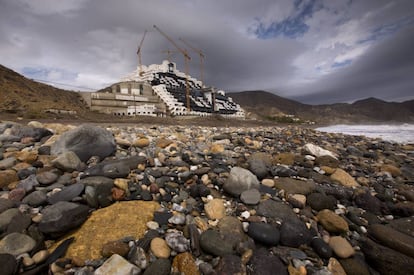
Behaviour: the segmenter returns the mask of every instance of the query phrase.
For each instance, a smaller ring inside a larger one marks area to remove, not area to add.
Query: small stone
[[[271,188],[274,187],[275,183],[273,179],[263,179],[261,182],[261,184]]]
[[[16,256],[23,253],[28,252],[29,252],[35,247],[36,243],[34,239],[27,235],[19,233],[10,233],[0,240],[0,253],[7,253]]]
[[[221,256],[234,253],[233,252],[233,248],[232,244],[231,244],[224,239],[224,238],[218,231],[209,229],[203,232],[200,237],[200,246],[205,252],[215,256]]]
[[[302,209],[304,208],[306,204],[306,200],[307,200],[305,195],[299,194],[289,194],[287,200],[292,206],[298,208]]]
[[[173,224],[180,225],[185,224],[186,220],[185,215],[182,213],[177,213],[172,216],[172,217],[168,219],[168,222]]]
[[[147,138],[138,138],[140,139],[136,139],[133,143],[133,146],[140,147],[138,148],[143,148],[149,146],[150,142],[151,141]]]
[[[253,222],[249,224],[248,231],[248,235],[256,241],[257,241],[264,244],[272,246],[276,246],[279,242],[280,236],[279,230],[274,226],[269,224],[263,223]]]
[[[167,243],[164,239],[157,237],[153,239],[152,240],[150,246],[152,252],[156,257],[161,258],[167,258],[170,256],[171,250]]]
[[[200,273],[197,266],[195,261],[191,253],[187,252],[183,253],[181,253],[176,256],[173,261],[172,266],[172,273],[175,273],[183,275],[196,275],[200,274]]]
[[[397,177],[401,175],[402,174],[401,170],[397,167],[393,165],[387,164],[385,164],[381,166],[381,171],[387,172],[391,174],[393,177]]]
[[[348,223],[341,217],[333,212],[333,211],[326,209],[319,211],[317,215],[318,222],[328,231],[332,233],[340,233],[349,231]]]
[[[19,180],[18,175],[17,177],[17,172],[13,170],[3,170],[1,171],[0,172],[0,188],[1,188],[5,187],[11,183]]]
[[[297,218],[285,220],[282,224],[280,228],[280,244],[291,247],[298,247],[305,244],[307,245],[311,242],[312,238],[311,234],[304,222]]]
[[[35,264],[34,260],[28,255],[26,256],[24,256],[22,260],[22,262],[25,267],[29,267]]]
[[[22,202],[31,205],[29,206],[37,207],[42,205],[46,203],[47,201],[47,197],[45,192],[41,190],[38,190],[31,193],[24,198],[23,198]]]
[[[45,185],[49,185],[55,182],[56,182],[59,177],[59,175],[55,173],[48,171],[44,172],[43,172],[36,175],[37,180],[40,184]]]
[[[328,264],[328,270],[332,272],[332,274],[337,275],[347,275],[347,274],[341,265],[339,261],[334,258],[330,258]]]
[[[122,257],[120,255],[114,254],[110,257],[110,258],[106,260],[102,266],[95,270],[94,274],[97,275],[118,274],[126,274],[137,275],[141,273],[141,270],[136,266],[130,263]]]
[[[216,154],[224,152],[225,149],[223,145],[221,144],[215,144],[217,143],[213,144],[212,145],[210,148],[210,152],[214,154]]]
[[[1,273],[5,275],[15,275],[18,268],[18,263],[13,255],[9,254],[0,254],[0,259]]]
[[[150,222],[146,222],[148,223],[146,224],[149,230],[150,229],[155,230],[159,228],[159,224],[157,222],[153,221],[148,221]]]
[[[243,191],[240,196],[241,201],[246,204],[249,205],[255,205],[259,203],[261,196],[260,192],[256,189],[248,189],[250,190]]]
[[[190,246],[190,243],[188,239],[186,239],[180,231],[174,231],[172,232],[167,232],[165,236],[165,240],[170,248],[175,251],[180,253],[189,250]]]
[[[286,190],[284,191],[288,194],[299,194],[306,195],[310,193],[316,188],[316,184],[312,181],[310,180],[304,181],[291,178],[277,178],[279,179],[275,179],[275,187],[279,189]]]
[[[317,211],[323,210],[324,209],[328,209],[332,210],[335,208],[336,204],[336,198],[332,196],[319,193],[311,193],[311,194],[307,196],[307,202],[311,208]]]
[[[330,246],[322,239],[320,238],[313,238],[311,244],[312,247],[315,252],[322,258],[327,259],[331,257],[332,255],[332,250]]]
[[[216,268],[217,273],[220,274],[246,274],[246,267],[242,262],[241,258],[239,256],[235,255],[223,255],[225,256],[221,257],[219,262]]]
[[[106,258],[109,257],[110,257],[115,254],[117,254],[123,257],[127,255],[129,250],[129,245],[122,241],[110,241],[112,242],[105,243],[102,248],[102,256]]]
[[[143,274],[144,275],[169,275],[171,272],[171,262],[167,259],[166,259],[160,258],[162,259],[157,259],[153,262],[150,265],[145,271]]]
[[[128,254],[128,259],[131,263],[135,265],[141,269],[143,269],[147,268],[149,262],[147,258],[147,256],[144,249],[141,247],[134,245],[133,245]]]
[[[55,159],[52,162],[53,166],[57,168],[67,172],[72,172],[79,169],[81,165],[81,161],[77,155],[74,152],[70,151],[66,151],[61,154]]]
[[[354,249],[348,241],[344,238],[340,236],[332,236],[329,241],[329,245],[337,256],[341,258],[348,258],[355,254],[355,250]]]
[[[225,215],[225,207],[222,199],[213,199],[203,206],[206,214],[209,219],[222,219]]]
[[[49,251],[47,250],[41,250],[39,251],[32,256],[33,261],[37,264],[39,264],[45,262],[48,257],[49,257]]]
[[[339,168],[337,168],[333,174],[330,177],[333,181],[338,183],[346,187],[358,187],[360,186],[352,176],[350,175],[345,171]]]
[[[233,167],[230,171],[229,176],[223,186],[223,189],[228,193],[233,196],[238,197],[243,191],[248,190],[254,188],[259,189],[259,182],[257,178],[253,173],[246,169],[239,167]]]
[[[307,153],[308,153],[316,157],[329,156],[336,159],[336,158],[335,154],[330,151],[327,150],[322,148],[319,146],[309,143],[308,143],[303,146],[303,150]]]

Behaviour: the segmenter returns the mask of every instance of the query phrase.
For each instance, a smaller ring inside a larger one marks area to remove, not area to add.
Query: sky
[[[72,90],[92,91],[109,86],[138,67],[137,48],[146,29],[148,31],[141,49],[143,65],[158,64],[169,57],[166,51],[174,51],[169,58],[184,72],[184,58],[166,38],[153,28],[154,23],[182,48],[186,48],[190,56],[190,75],[200,79],[200,65],[199,54],[181,42],[179,37],[204,54],[204,79],[206,84],[230,92],[253,90],[263,90],[308,104],[324,104],[340,102],[350,102],[369,97],[375,97],[389,101],[401,101],[414,99],[414,0],[207,0],[0,0],[0,63],[27,77]]]

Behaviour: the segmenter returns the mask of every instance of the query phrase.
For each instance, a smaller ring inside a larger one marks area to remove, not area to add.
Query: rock
[[[7,275],[15,275],[18,268],[18,263],[13,255],[4,253],[1,253],[0,256],[0,263],[2,274]]]
[[[246,239],[246,236],[244,232],[242,224],[238,218],[236,217],[230,216],[226,216],[218,222],[217,227],[221,235],[226,241],[230,246],[235,247],[241,243]]]
[[[217,267],[216,268],[217,273],[220,274],[246,274],[246,267],[242,262],[241,258],[239,256],[233,255],[223,255],[225,256],[221,257]]]
[[[120,257],[125,257],[128,253],[129,252],[129,248],[128,244],[122,241],[118,240],[119,241],[111,241],[104,244],[102,248],[102,256],[106,258],[110,257],[115,254],[122,256]]]
[[[312,239],[311,244],[311,245],[313,249],[321,258],[328,259],[332,256],[332,249],[323,239],[316,237]]]
[[[272,160],[272,156],[270,154],[264,153],[253,153],[249,158],[247,162],[248,162],[249,166],[249,170],[253,173],[260,179],[262,179],[266,177],[268,173],[268,168],[271,164]]]
[[[286,190],[284,191],[288,194],[299,194],[306,195],[312,192],[313,192],[316,187],[316,185],[313,181],[309,180],[306,181],[298,180],[290,178],[277,178],[279,179],[275,179],[275,187],[279,189]]]
[[[14,157],[10,157],[6,158],[2,160],[0,160],[0,170],[6,170],[11,168],[17,163],[17,159]]]
[[[11,190],[8,195],[8,199],[13,201],[20,202],[26,194],[25,190],[22,188],[16,188],[12,190]]]
[[[275,183],[273,179],[263,179],[261,182],[262,185],[266,186],[271,188],[274,187]]]
[[[17,137],[19,141],[20,140],[27,137],[33,138],[34,141],[39,141],[44,137],[53,135],[53,133],[47,129],[43,128],[39,128],[27,126],[25,126],[18,124],[14,124],[10,129],[10,135]]]
[[[38,173],[36,176],[37,181],[41,184],[44,185],[50,185],[58,180],[59,176],[58,174],[51,171],[46,171],[44,172]]]
[[[341,258],[348,258],[354,255],[355,251],[353,247],[351,245],[346,239],[340,236],[332,236],[329,241],[329,245],[337,256]]]
[[[274,218],[283,221],[289,219],[291,219],[296,218],[296,214],[295,214],[290,206],[282,202],[278,202],[273,200],[267,200],[260,202],[258,206],[257,207],[257,215],[258,215],[270,218]]]
[[[213,199],[203,206],[206,214],[209,219],[222,219],[225,215],[225,209],[224,204],[222,199]]]
[[[16,153],[16,158],[21,162],[23,162],[31,164],[36,161],[37,157],[38,157],[38,153],[35,151],[21,151]]]
[[[5,231],[6,231],[9,224],[10,224],[14,217],[15,217],[20,214],[21,214],[19,210],[16,208],[10,208],[1,213],[0,214],[0,232]]]
[[[9,254],[16,256],[23,253],[29,252],[35,247],[36,243],[34,239],[27,235],[19,233],[10,233],[0,240],[0,253],[4,253]]]
[[[361,249],[366,259],[367,263],[381,274],[407,274],[407,270],[414,270],[414,259],[401,253],[386,247],[380,245],[369,239],[362,243]]]
[[[222,144],[213,143],[210,148],[210,152],[213,154],[216,154],[223,153],[225,149],[224,145]]]
[[[152,239],[150,247],[151,247],[151,250],[154,255],[159,258],[167,258],[170,256],[171,250],[167,243],[164,239],[156,237],[157,238]]]
[[[370,275],[371,273],[364,259],[360,256],[356,254],[352,257],[345,259],[339,259],[339,261],[344,270],[345,270],[346,274],[355,274],[366,275]]]
[[[60,201],[70,201],[74,198],[78,196],[82,193],[84,189],[84,185],[80,183],[76,183],[63,188],[60,192],[55,193],[48,198],[48,202],[51,204],[55,204]]]
[[[295,160],[295,155],[291,153],[278,153],[274,158],[274,162],[277,163],[287,165],[293,165]]]
[[[89,209],[87,206],[69,202],[61,201],[53,205],[49,206],[42,211],[42,219],[39,224],[39,230],[43,233],[55,235],[59,235],[64,233],[71,229],[75,228],[82,224],[86,220],[89,213]]]
[[[381,244],[404,254],[413,258],[414,258],[414,238],[410,236],[393,229],[391,227],[379,224],[374,224],[369,227],[368,230],[369,235],[371,236]]]
[[[1,171],[0,172],[0,188],[4,188],[5,187],[11,183],[18,181],[19,179],[17,175],[16,171],[12,170],[3,170]]]
[[[390,173],[393,177],[397,177],[401,175],[402,174],[401,170],[397,167],[393,165],[387,164],[385,164],[381,166],[381,171]]]
[[[73,151],[78,156],[81,161],[86,162],[91,156],[97,156],[102,159],[113,154],[116,149],[116,143],[112,133],[100,127],[89,125],[82,125],[74,129],[68,131],[62,134],[51,147],[51,153],[55,156],[67,151]]]
[[[413,216],[414,214],[414,202],[409,201],[405,201],[403,202],[399,202],[395,204],[390,207],[391,211],[392,214],[398,216],[402,217],[406,217]]]
[[[140,138],[138,139],[133,142],[133,146],[140,147],[138,148],[143,148],[149,146],[150,142],[151,141],[147,138]]]
[[[74,237],[76,241],[70,245],[66,254],[68,258],[76,257],[83,261],[90,259],[100,259],[103,245],[110,241],[122,239],[126,236],[130,236],[136,239],[142,238],[146,230],[146,222],[152,220],[154,211],[159,208],[159,204],[154,202],[132,201],[126,201],[124,202],[118,202],[107,207],[96,210],[91,215],[81,227],[75,232],[65,237]],[[55,248],[61,242],[57,242],[51,249]]]
[[[331,180],[346,187],[358,187],[360,186],[352,176],[350,175],[345,171],[339,168],[337,168],[334,173],[330,176]]]
[[[141,247],[134,245],[133,245],[130,250],[128,254],[128,261],[135,265],[141,269],[145,269],[148,265],[149,261],[147,258],[147,256],[144,249]]]
[[[66,151],[61,154],[55,159],[51,163],[57,168],[67,172],[72,172],[79,169],[81,165],[81,161],[77,155],[73,152],[71,151]]]
[[[303,222],[297,218],[293,219],[288,219],[283,222],[280,228],[280,244],[291,247],[298,247],[301,245],[306,244],[306,245],[310,243],[312,239],[311,233]]]
[[[37,252],[32,256],[32,258],[35,264],[39,264],[45,262],[49,256],[50,255],[48,251],[49,250],[41,250]]]
[[[341,217],[330,210],[326,209],[319,211],[317,215],[318,222],[329,232],[334,233],[339,233],[346,232],[349,230],[348,223]]]
[[[333,210],[336,206],[336,198],[332,196],[319,193],[311,193],[311,194],[307,196],[307,202],[309,206],[313,209],[317,211],[323,210],[324,209],[328,209]]]
[[[287,268],[280,259],[280,258],[274,255],[268,251],[264,248],[260,248],[253,251],[253,255],[249,262],[249,268],[250,274],[259,275],[274,275],[272,274],[288,275]]]
[[[377,198],[371,195],[370,193],[366,192],[360,192],[355,195],[355,199],[354,200],[357,206],[376,215],[380,215],[382,212],[383,207],[384,209],[382,202]]]
[[[145,164],[147,160],[145,157],[139,156],[133,156],[131,157],[123,158],[119,159],[104,161],[94,166],[89,168],[84,171],[85,176],[91,177],[92,176],[101,176],[111,178],[113,179],[118,178],[125,178],[128,176],[131,169],[136,169],[139,164]]]
[[[321,167],[321,166],[325,166],[333,168],[337,168],[339,166],[339,162],[338,159],[329,155],[325,155],[323,156],[317,157],[315,160],[315,164]]]
[[[209,229],[203,232],[200,237],[200,246],[205,252],[215,256],[223,256],[229,254],[233,254],[233,248],[231,244],[228,243],[218,231]]]
[[[306,200],[307,200],[305,195],[297,194],[289,194],[287,200],[293,207],[302,209],[304,208],[306,204]]]
[[[280,234],[278,229],[274,226],[270,224],[263,223],[257,222],[253,222],[249,224],[248,231],[248,235],[256,241],[270,246],[274,246],[278,245],[280,238]]]
[[[0,198],[0,216],[1,214],[2,213],[8,209],[9,209],[15,206],[15,202],[12,201],[8,199]],[[1,217],[0,219],[0,224],[1,222]],[[1,229],[1,225],[0,227]]]
[[[307,153],[316,157],[329,156],[336,159],[337,158],[334,153],[333,153],[318,146],[310,143],[308,143],[303,146],[303,150]]]
[[[27,214],[18,213],[18,214],[13,217],[11,221],[8,225],[7,228],[6,233],[14,233],[12,232],[24,233],[31,223],[31,217]]]
[[[110,258],[106,260],[102,266],[95,270],[94,274],[97,275],[118,274],[120,274],[137,275],[141,273],[140,269],[134,265],[130,263],[122,257],[119,255],[115,254],[110,257]]]
[[[181,253],[174,257],[174,259],[172,265],[172,273],[175,273],[183,275],[196,275],[200,274],[196,263],[191,253],[187,252],[183,253]]]
[[[328,270],[333,273],[331,274],[340,275],[347,275],[347,274],[338,260],[334,258],[330,258],[328,264]]]
[[[250,172],[250,171],[240,167],[233,167],[230,171],[229,176],[223,186],[223,189],[228,193],[233,196],[238,197],[243,191],[248,190],[253,188],[258,189],[259,187],[259,182],[256,176]]]
[[[173,231],[175,232],[167,232],[165,236],[165,240],[169,247],[176,252],[180,253],[189,250],[190,246],[190,242],[184,237],[182,232],[178,231]]]
[[[25,178],[26,179],[21,180],[17,186],[17,188],[23,188],[27,193],[32,192],[35,188],[39,186],[39,182],[38,182],[35,174],[32,174]]]
[[[143,274],[144,275],[169,275],[171,271],[171,262],[167,259],[162,259],[157,259],[152,263],[150,265],[145,271]]]
[[[246,190],[241,193],[240,198],[242,202],[248,205],[255,205],[259,203],[261,196],[260,192],[256,189],[248,189],[250,190]]]
[[[414,223],[412,217],[407,217],[405,218],[395,219],[389,222],[389,226],[398,231],[408,235],[414,238]]]

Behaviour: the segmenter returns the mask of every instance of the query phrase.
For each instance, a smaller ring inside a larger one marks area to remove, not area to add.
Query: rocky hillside
[[[48,110],[53,109],[69,111],[76,111],[77,114],[81,114],[86,111],[86,106],[77,92],[70,91],[59,89],[52,86],[33,81],[1,65],[0,66],[0,102],[2,103],[0,106],[0,114],[6,115],[9,114],[17,114],[17,115],[29,118],[37,118],[45,116],[45,112]]]
[[[374,98],[369,98],[357,101],[351,104],[343,103],[324,105],[308,105],[292,100],[287,99],[265,91],[247,91],[230,94],[234,101],[240,104],[248,112],[251,117],[262,118],[269,118],[284,114],[287,115],[293,115],[303,120],[312,120],[321,123],[351,123],[374,122],[414,122],[414,100],[402,102],[403,103],[389,102]]]

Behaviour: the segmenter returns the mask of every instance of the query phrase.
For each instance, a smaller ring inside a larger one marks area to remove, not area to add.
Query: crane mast
[[[188,43],[188,42],[181,38],[178,39],[181,41],[188,47],[195,52],[199,54],[200,60],[200,79],[203,84],[204,84],[204,64],[203,64],[205,56],[201,50],[194,47]]]
[[[139,75],[141,76],[143,75],[142,66],[141,50],[145,37],[145,36],[147,32],[147,31],[146,29],[141,40],[138,46],[137,52],[139,65]]]
[[[177,45],[177,43],[160,29],[155,25],[153,25],[154,28],[172,44],[173,44],[176,49],[183,54],[184,59],[185,63],[186,84],[186,100],[187,110],[189,111],[191,110],[190,101],[190,90],[188,77],[189,67],[189,62],[191,59],[186,50],[187,49],[183,49]]]

